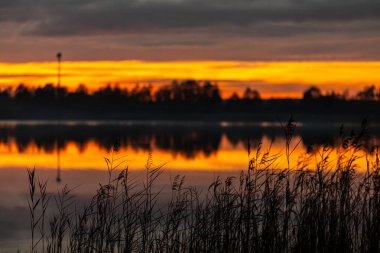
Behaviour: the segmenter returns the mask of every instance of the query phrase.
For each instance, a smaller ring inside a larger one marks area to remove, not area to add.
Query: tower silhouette
[[[58,90],[59,90],[61,83],[61,63],[62,53],[60,52],[58,52],[56,56],[57,56],[57,62],[58,66],[56,67],[58,67],[57,72],[57,86]]]

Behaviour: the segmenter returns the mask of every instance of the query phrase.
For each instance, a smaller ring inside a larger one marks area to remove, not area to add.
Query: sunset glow
[[[271,1],[171,0],[61,0],[49,1],[1,0],[0,8],[0,252],[11,252],[163,252],[379,252],[380,226],[380,0],[275,0]]]
[[[341,92],[346,89],[352,94],[366,86],[379,83],[380,62],[259,62],[225,61],[162,62],[130,61],[80,61],[76,62],[62,62],[62,84],[74,90],[79,84],[85,84],[91,91],[109,83],[131,88],[136,84],[151,84],[155,87],[165,84],[169,84],[172,80],[194,79],[199,80],[211,80],[219,83],[225,98],[235,91],[241,92],[248,86],[259,90],[264,98],[275,97],[300,97],[305,89],[312,85],[318,85],[325,93],[333,90]],[[0,87],[16,86],[21,83],[31,86],[39,86],[48,83],[57,83],[57,62],[31,62],[29,63],[0,63]]]

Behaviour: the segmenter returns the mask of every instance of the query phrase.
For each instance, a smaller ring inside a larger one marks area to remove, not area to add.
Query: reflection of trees
[[[251,126],[246,125],[242,126],[233,126],[223,127],[219,125],[189,125],[183,124],[174,126],[141,124],[129,126],[118,125],[90,126],[79,125],[73,126],[51,125],[0,127],[0,143],[4,145],[10,145],[13,140],[19,152],[25,152],[29,146],[34,145],[40,150],[49,153],[54,153],[58,144],[59,149],[64,149],[69,142],[74,142],[77,146],[80,152],[84,151],[89,142],[95,142],[100,148],[107,149],[111,148],[115,140],[119,140],[121,148],[130,148],[136,151],[162,150],[167,151],[175,155],[181,155],[188,158],[193,158],[200,154],[205,156],[209,156],[216,153],[221,146],[222,137],[225,136],[227,141],[234,146],[241,144],[246,148],[248,140],[256,143],[262,141],[263,136],[273,140],[283,137],[281,128],[275,126],[271,127]],[[297,128],[296,133],[302,137],[305,146],[320,146],[327,144],[333,147],[339,145],[338,134],[338,128],[332,127],[325,127],[319,126],[318,128],[308,127]],[[365,146],[369,151],[374,142],[375,138],[380,136],[380,131],[375,128],[370,130],[373,134]]]
[[[47,125],[43,126],[17,126],[13,128],[4,127],[0,128],[0,142],[3,144],[9,144],[13,139],[19,152],[25,152],[29,146],[34,145],[40,150],[49,153],[55,152],[57,143],[60,149],[65,149],[68,142],[74,142],[82,153],[90,141],[94,141],[100,147],[104,149],[110,149],[117,138],[122,148],[131,148],[137,151],[142,150],[147,151],[156,149],[168,151],[175,155],[179,154],[189,158],[193,158],[200,153],[206,156],[213,154],[219,149],[222,136],[221,128],[183,127],[152,126],[148,125],[131,126],[120,126],[112,125],[90,127],[92,126],[62,126]]]
[[[194,129],[195,128],[186,127],[188,128],[175,129],[169,132],[163,132],[163,134],[155,135],[155,141],[156,147],[162,150],[170,151],[175,154],[181,154],[188,158],[194,158],[198,153],[202,153],[206,156],[209,156],[217,151],[219,148],[222,136],[222,132],[220,127],[216,128],[209,128],[211,127]]]
[[[250,141],[256,142],[261,141],[263,136],[269,129],[264,129],[261,127],[227,127],[224,131],[228,141],[234,146],[238,145],[240,143],[244,143],[244,146],[247,146],[248,139]],[[277,133],[272,132],[273,136],[279,134]]]

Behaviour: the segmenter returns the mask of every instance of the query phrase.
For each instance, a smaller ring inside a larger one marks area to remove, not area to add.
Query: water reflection
[[[208,158],[222,148],[222,140],[224,136],[230,146],[236,147],[249,141],[258,142],[265,136],[270,139],[275,140],[283,137],[283,131],[280,126],[242,125],[225,125],[221,124],[201,125],[182,124],[178,125],[163,125],[147,124],[129,125],[113,124],[105,125],[81,124],[77,125],[63,124],[54,124],[18,125],[0,124],[0,145],[11,147],[14,143],[19,153],[28,152],[33,145],[39,152],[54,154],[58,150],[66,150],[69,143],[75,143],[79,153],[85,153],[89,143],[93,143],[101,149],[107,150],[111,147],[115,140],[119,140],[122,148],[137,151],[161,150],[169,152],[175,156],[180,155],[188,159],[193,159],[201,154]],[[302,139],[305,146],[326,144],[335,145],[339,130],[338,126],[327,125],[318,127],[304,126],[298,128],[297,133]],[[374,138],[379,137],[380,133],[376,127],[369,130]]]
[[[64,170],[73,169],[105,169],[104,159],[113,144],[117,139],[120,144],[120,153],[128,155],[128,165],[133,169],[142,169],[149,152],[153,152],[155,158],[160,162],[169,162],[168,168],[172,169],[193,170],[240,170],[245,168],[247,164],[247,141],[249,140],[253,143],[263,142],[265,148],[271,146],[272,153],[282,153],[285,147],[283,129],[280,124],[258,124],[226,123],[211,124],[191,123],[162,123],[152,122],[146,123],[116,122],[107,124],[99,122],[59,122],[53,123],[41,122],[7,123],[0,123],[0,168],[35,166],[39,168],[56,168]],[[311,145],[315,151],[322,145],[327,144],[335,148],[339,143],[339,125],[300,125],[296,130],[296,138],[301,140],[299,147],[295,155],[301,154]],[[368,150],[380,139],[380,129],[374,126],[368,130],[370,134],[366,146]],[[346,127],[346,132],[359,129],[359,125]],[[56,175],[59,180],[60,175]]]
[[[238,175],[241,169],[246,169],[248,164],[247,149],[247,140],[253,143],[263,142],[263,148],[271,147],[273,153],[284,153],[285,143],[283,131],[280,124],[253,124],[227,123],[209,124],[184,122],[180,123],[134,122],[112,122],[107,124],[100,122],[38,122],[0,122],[0,237],[7,241],[0,241],[0,248],[4,248],[6,243],[17,238],[28,239],[26,194],[27,188],[26,167],[36,166],[41,179],[49,179],[49,192],[56,192],[57,188],[64,184],[74,187],[79,186],[75,192],[77,199],[88,199],[93,193],[99,182],[105,182],[107,176],[104,159],[116,139],[120,142],[120,155],[127,155],[128,165],[137,178],[143,177],[145,163],[149,152],[153,152],[154,162],[159,163],[169,162],[165,167],[165,172],[161,181],[161,185],[169,184],[171,178],[178,174],[187,175],[186,182],[192,185],[204,186],[217,176]],[[296,131],[296,140],[302,140],[299,147],[294,155],[297,156],[304,152],[307,146],[313,145],[316,151],[322,144],[328,144],[333,147],[338,145],[339,125],[301,125]],[[373,125],[369,130],[369,138],[366,145],[368,149],[380,140],[380,129]],[[358,131],[359,125],[345,127],[348,134],[352,129]],[[280,158],[277,167],[285,166],[285,160]],[[58,175],[63,180],[61,185],[54,183]],[[21,248],[17,245],[11,244],[10,249]],[[57,175],[57,168],[62,169],[61,174]]]

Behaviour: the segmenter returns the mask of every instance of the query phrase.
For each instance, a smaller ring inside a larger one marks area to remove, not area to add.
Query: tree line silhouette
[[[35,88],[20,84],[15,89],[5,88],[0,91],[0,118],[49,118],[54,117],[71,118],[95,117],[124,118],[126,114],[134,113],[135,117],[147,118],[147,115],[139,115],[139,113],[152,113],[149,117],[161,117],[162,115],[153,116],[154,113],[175,113],[179,114],[188,112],[195,113],[212,113],[229,114],[234,117],[239,114],[255,113],[265,115],[269,113],[291,114],[311,112],[323,112],[327,110],[331,111],[331,105],[337,113],[348,109],[352,112],[366,110],[370,113],[379,110],[372,108],[372,104],[380,101],[380,90],[373,85],[365,88],[355,95],[350,97],[347,92],[340,93],[334,92],[323,94],[320,88],[313,86],[305,91],[302,99],[269,99],[263,100],[258,90],[247,87],[242,94],[233,93],[229,98],[223,98],[218,84],[208,81],[184,80],[186,81],[174,81],[170,84],[154,89],[152,85],[137,85],[131,89],[123,88],[117,85],[107,85],[92,92],[83,84],[79,85],[75,90],[71,91],[64,87],[51,84]]]
[[[321,90],[321,89],[315,86],[313,86],[307,89],[303,94],[303,99],[306,100],[322,100],[320,99],[329,100],[349,100],[372,101],[380,101],[380,88],[377,89],[375,85],[371,85],[371,86],[364,87],[363,89],[356,93],[356,95],[352,97],[349,96],[348,90],[346,90],[342,93],[338,93],[334,91],[331,92],[324,95]]]
[[[47,84],[43,87],[31,88],[21,83],[14,91],[10,88],[1,90],[1,99],[9,99],[29,102],[33,101],[38,102],[69,101],[76,102],[87,102],[87,100],[94,99],[97,103],[108,102],[114,102],[122,101],[128,103],[188,103],[192,104],[205,103],[217,103],[222,101],[218,85],[210,82],[200,82],[191,80],[181,82],[173,81],[172,84],[163,86],[153,92],[153,85],[142,86],[138,85],[131,89],[121,88],[117,85],[113,86],[109,84],[90,93],[87,87],[82,84],[78,86],[76,90],[70,91],[65,87],[57,87],[52,84]],[[247,99],[260,98],[252,96],[250,88],[248,88],[242,99]]]
[[[219,103],[224,100],[229,101],[257,101],[261,100],[261,96],[258,90],[247,87],[241,96],[235,92],[228,98],[222,100],[220,88],[217,83],[213,83],[208,81],[202,82],[194,80],[187,80],[182,82],[174,81],[169,85],[165,85],[153,91],[153,85],[136,85],[133,89],[122,88],[118,85],[113,85],[109,84],[96,90],[91,93],[85,85],[81,84],[73,91],[69,91],[66,87],[58,87],[50,83],[44,86],[35,88],[20,84],[14,89],[11,87],[1,89],[0,96],[1,100],[8,99],[30,101],[38,101],[45,102],[61,100],[76,100],[80,101],[91,98],[95,98],[99,102],[103,100],[115,101],[120,99],[131,102],[144,103],[149,103],[153,102],[158,103],[176,102],[177,103]],[[380,88],[377,89],[375,85],[371,85],[358,92],[355,96],[349,97],[348,91],[341,93],[333,91],[324,95],[319,87],[312,86],[303,93],[303,100],[323,99],[342,100],[362,100],[371,101],[380,100]]]

